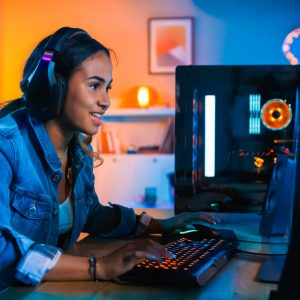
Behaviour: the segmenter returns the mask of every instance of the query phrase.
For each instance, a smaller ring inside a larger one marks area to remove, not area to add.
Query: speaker
[[[271,178],[269,182],[264,202],[259,230],[261,235],[267,237],[285,234],[290,220],[290,213],[293,194],[293,182],[295,163],[294,159],[285,154],[278,154],[275,166],[274,167]]]
[[[63,27],[54,33],[49,39],[44,48],[42,56],[38,61],[32,73],[28,76],[27,83],[23,89],[23,97],[26,102],[26,106],[30,113],[38,116],[44,120],[48,120],[54,118],[60,114],[63,108],[67,90],[67,84],[65,79],[60,75],[55,72],[55,56],[61,49],[66,40],[80,33],[87,34],[86,32],[80,29],[76,28]]]
[[[261,110],[261,116],[262,122],[268,129],[275,130],[281,130],[287,127],[291,121],[292,117],[292,113],[291,108],[287,103],[286,101],[279,99],[271,99],[264,104]]]

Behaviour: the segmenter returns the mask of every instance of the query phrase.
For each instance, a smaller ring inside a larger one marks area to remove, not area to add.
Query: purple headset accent
[[[54,51],[48,51],[46,50],[42,57],[42,60],[47,61],[49,61],[49,63],[52,59],[54,53],[52,52]]]

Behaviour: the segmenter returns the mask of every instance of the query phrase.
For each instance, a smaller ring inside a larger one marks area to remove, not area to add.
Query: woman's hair
[[[87,34],[83,33],[85,31],[78,29],[79,34],[74,34],[69,38],[66,39],[60,49],[55,55],[55,73],[62,76],[67,82],[75,70],[86,59],[97,52],[102,51],[110,58],[110,50]],[[33,72],[38,63],[44,54],[45,46],[49,40],[53,36],[51,35],[42,40],[37,46],[32,53],[26,62],[23,74],[23,78],[20,85],[22,91],[26,90],[27,81],[29,77]],[[53,35],[60,31],[67,29],[65,27],[60,29],[55,33]],[[70,27],[70,31],[75,29],[71,28]]]
[[[81,32],[84,30],[78,29],[79,34],[74,34],[69,38],[66,39],[60,49],[55,55],[55,73],[62,77],[67,83],[75,70],[80,66],[82,62],[99,51],[103,51],[110,59],[110,50],[87,34]],[[20,83],[20,87],[23,92],[26,92],[29,77],[31,76],[42,57],[44,53],[46,44],[52,36],[52,34],[42,40],[35,48],[27,60],[23,72],[23,78]],[[9,113],[21,107],[26,107],[26,100],[17,99],[10,102],[0,110],[0,118]],[[86,136],[84,142],[79,135],[82,134],[78,132],[78,140],[84,152],[96,160],[100,160],[100,164],[102,163],[102,159],[97,153],[89,151],[88,148],[92,139],[92,136]],[[72,30],[74,33],[74,28],[67,28],[65,27],[58,30],[61,31]]]

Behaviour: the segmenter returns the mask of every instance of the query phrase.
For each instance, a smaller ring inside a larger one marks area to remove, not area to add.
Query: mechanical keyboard
[[[224,266],[231,257],[237,247],[237,242],[233,240],[228,240],[220,238],[203,239],[195,241],[182,237],[166,245],[166,247],[169,252],[173,253],[176,258],[162,257],[160,262],[148,259],[144,259],[138,262],[132,270],[120,276],[119,281],[123,282],[162,285],[193,285],[202,286]]]

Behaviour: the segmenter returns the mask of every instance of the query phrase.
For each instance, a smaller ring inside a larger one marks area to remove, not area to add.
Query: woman
[[[37,285],[43,280],[88,280],[95,279],[106,280],[113,279],[131,269],[135,264],[137,258],[159,259],[160,255],[170,255],[163,246],[150,240],[143,241],[131,240],[124,246],[101,258],[72,256],[62,253],[75,243],[81,232],[108,237],[137,236],[145,233],[160,233],[171,231],[195,220],[202,220],[214,224],[216,220],[212,217],[203,213],[182,214],[165,220],[156,220],[145,214],[136,217],[133,210],[119,205],[104,206],[99,203],[94,187],[93,162],[101,159],[90,147],[91,137],[97,133],[102,123],[102,117],[110,105],[109,93],[112,83],[112,66],[109,50],[80,29],[64,27],[40,42],[27,61],[21,83],[23,98],[12,102],[1,110],[0,129],[0,164],[1,168],[0,185],[0,247],[1,251],[0,266],[0,290],[18,281],[28,285]]]

